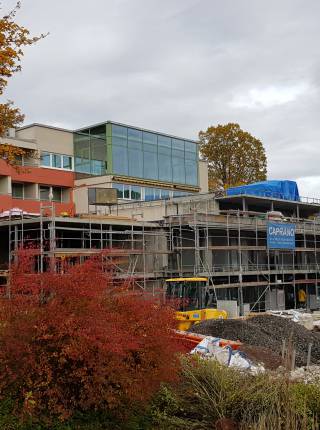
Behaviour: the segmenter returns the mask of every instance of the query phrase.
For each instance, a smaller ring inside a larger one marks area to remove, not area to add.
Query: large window
[[[172,158],[170,155],[158,154],[159,172],[159,180],[163,181],[172,182]]]
[[[120,174],[123,175],[128,175],[128,152],[126,148],[119,146],[120,147],[114,146],[113,149],[113,169],[114,173]]]
[[[178,183],[182,183],[182,184],[186,183],[185,170],[185,166],[184,159],[178,157],[174,157],[172,158],[173,176],[173,182]]]
[[[117,189],[117,193],[118,199],[131,200],[142,200],[147,201],[160,200],[168,199],[174,197],[180,197],[185,196],[193,194],[188,192],[182,191],[173,191],[168,189],[160,188],[148,187],[144,187],[136,185],[123,184],[117,183],[112,183],[113,188]]]
[[[147,179],[158,179],[158,160],[157,153],[149,152],[145,151],[144,154],[144,173],[143,177]]]
[[[185,172],[186,174],[186,183],[193,185],[197,185],[198,183],[198,165],[196,162],[195,164],[193,160],[186,160],[185,166],[186,166]]]
[[[194,142],[150,132],[128,127],[112,124],[112,170],[114,174],[171,182],[181,184],[198,185],[198,145]]]
[[[98,176],[106,174],[107,162],[106,129],[105,125],[99,126],[83,131],[74,134],[75,172],[90,174]]]
[[[133,149],[133,150],[129,149],[128,154],[129,172],[129,176],[137,177],[139,178],[143,178],[143,153],[142,151]]]
[[[52,168],[68,170],[72,170],[72,156],[54,153],[51,153],[44,151],[41,154],[40,161],[40,165],[43,167],[50,167]]]

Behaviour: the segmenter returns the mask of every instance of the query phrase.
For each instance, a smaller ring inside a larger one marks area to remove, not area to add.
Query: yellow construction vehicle
[[[182,277],[180,278],[171,278],[166,280],[166,298],[173,301],[177,308],[176,316],[179,330],[188,330],[192,325],[204,320],[213,319],[227,319],[227,312],[223,310],[219,310],[214,307],[215,298],[213,292],[213,288],[208,286],[208,278],[204,277]]]

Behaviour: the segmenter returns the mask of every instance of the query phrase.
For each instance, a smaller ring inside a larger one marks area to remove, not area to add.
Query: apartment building
[[[90,201],[91,190],[96,188],[115,189],[116,197],[121,201],[146,201],[184,196],[208,191],[208,176],[206,163],[199,160],[198,142],[109,121],[104,123],[74,131],[40,124],[27,125],[17,130],[10,130],[9,135],[1,141],[6,143],[32,151],[36,154],[36,158],[28,157],[18,160],[21,168],[17,169],[10,167],[2,159],[0,165],[0,212],[16,207],[28,213],[39,213],[41,202],[53,202],[57,213],[70,215],[105,211],[105,206],[100,207]]]
[[[66,130],[36,124],[31,126],[27,126],[17,130],[10,130],[7,136],[1,139],[0,143],[16,146],[32,152],[32,156],[20,157],[17,168],[8,165],[4,160],[0,160],[0,213],[15,207],[27,213],[39,214],[41,202],[51,201],[55,204],[57,213],[74,214],[73,190],[74,184],[73,153],[73,133]]]

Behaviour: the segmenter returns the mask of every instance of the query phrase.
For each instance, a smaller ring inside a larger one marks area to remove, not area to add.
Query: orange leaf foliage
[[[58,417],[63,420],[71,416],[77,411],[113,411],[118,414],[129,409],[134,404],[144,404],[154,393],[162,382],[175,379],[177,364],[176,352],[179,348],[171,333],[175,323],[173,310],[163,306],[145,294],[133,292],[124,284],[120,285],[114,282],[112,273],[103,263],[103,254],[92,257],[84,263],[65,267],[62,274],[50,272],[38,274],[33,271],[35,251],[20,251],[19,264],[14,268],[11,281],[11,299],[2,299],[0,303],[0,395],[13,397],[19,409],[35,417]]]
[[[38,37],[30,37],[30,33],[29,30],[15,22],[15,17],[18,10],[21,6],[21,2],[17,2],[16,7],[9,13],[1,18],[0,19],[0,95],[2,95],[8,83],[8,80],[12,75],[21,70],[21,62],[24,47],[35,43],[46,36],[42,34]],[[7,129],[15,127],[21,123],[24,118],[19,109],[12,106],[12,102],[8,102],[6,103],[0,104],[0,136],[3,136]]]

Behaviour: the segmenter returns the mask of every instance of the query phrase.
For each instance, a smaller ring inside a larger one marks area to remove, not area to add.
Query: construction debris
[[[206,336],[191,352],[191,354],[197,354],[206,359],[212,359],[217,361],[221,364],[241,370],[245,370],[249,371],[254,374],[264,372],[264,367],[260,364],[256,365],[248,358],[246,354],[240,351],[232,349],[231,345],[227,345],[223,347],[219,346],[220,344],[220,339],[209,336]]]
[[[290,319],[295,322],[302,325],[309,330],[312,330],[314,327],[314,321],[313,316],[311,313],[307,312],[303,309],[292,309],[290,310],[280,310],[282,311],[273,310],[267,311],[268,314],[283,317],[289,319]]]
[[[320,335],[307,330],[305,327],[285,318],[281,318],[273,315],[262,314],[246,319],[214,320],[207,320],[194,325],[190,329],[191,332],[202,334],[208,336],[223,338],[241,342],[247,345],[266,348],[265,353],[267,356],[269,350],[276,355],[280,357],[283,351],[284,341],[288,343],[291,338],[295,353],[295,362],[297,366],[303,366],[307,364],[308,350],[311,344],[311,352],[310,363],[320,365]]]
[[[290,376],[291,380],[303,382],[307,384],[319,384],[320,382],[320,366],[317,366],[313,365],[315,366],[305,367],[301,367],[296,369],[290,373]]]

